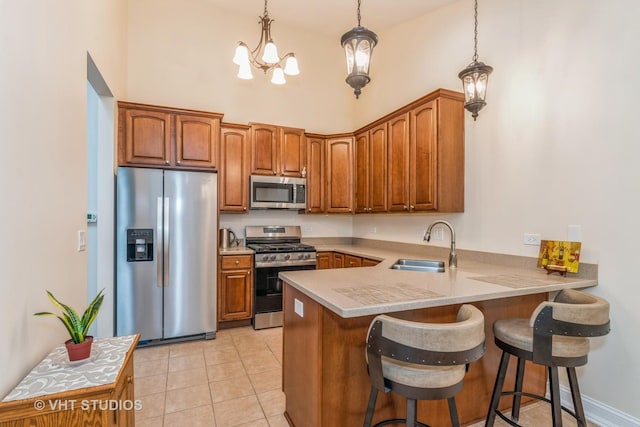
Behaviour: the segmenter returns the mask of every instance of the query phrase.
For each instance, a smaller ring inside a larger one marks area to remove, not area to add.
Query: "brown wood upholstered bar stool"
[[[541,303],[529,319],[500,319],[493,324],[496,345],[503,351],[485,426],[493,426],[497,414],[510,425],[518,426],[521,396],[527,396],[551,403],[553,427],[562,426],[561,410],[565,410],[577,419],[578,426],[586,427],[586,423],[575,368],[586,364],[589,350],[589,337],[606,335],[609,331],[609,303],[603,299],[577,290],[562,290],[553,301]],[[550,399],[522,391],[525,365],[526,360],[548,367]],[[558,367],[566,367],[575,411],[561,406],[559,388]],[[514,391],[502,391],[511,354],[518,358]],[[502,395],[513,395],[511,420],[497,408]]]
[[[417,421],[416,400],[433,400],[448,399],[450,414],[453,426],[460,426],[454,396],[461,391],[468,363],[479,359],[484,353],[484,315],[473,305],[462,305],[457,314],[457,323],[423,323],[402,320],[384,315],[377,316],[371,323],[368,334],[366,353],[369,374],[372,386],[364,423],[364,427],[371,427],[378,391],[397,393],[407,399],[407,412],[406,419],[396,419],[381,421],[376,426],[405,423],[407,427],[426,426]]]

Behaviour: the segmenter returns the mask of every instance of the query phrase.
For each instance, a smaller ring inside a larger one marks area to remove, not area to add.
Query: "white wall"
[[[33,312],[54,309],[46,298],[45,290],[50,290],[63,301],[78,307],[86,307],[86,253],[76,251],[76,232],[86,229],[87,186],[86,113],[87,51],[91,53],[114,93],[122,96],[125,85],[125,62],[126,10],[124,0],[103,0],[88,2],[73,0],[31,0],[19,2],[0,2],[0,49],[3,58],[0,82],[0,129],[4,161],[0,171],[0,179],[4,184],[0,214],[0,348],[0,396],[4,396],[22,377],[56,345],[66,339],[66,332],[57,319],[33,317]]]
[[[633,305],[640,293],[634,283],[633,215],[640,205],[637,186],[640,173],[633,163],[638,156],[639,129],[634,125],[635,103],[640,87],[633,84],[640,60],[634,54],[640,34],[640,4],[635,0],[600,2],[593,0],[484,0],[480,2],[479,58],[496,68],[489,81],[488,104],[475,123],[466,117],[466,210],[461,215],[394,215],[354,216],[352,235],[415,243],[421,241],[418,235],[434,218],[445,217],[455,224],[459,248],[535,256],[537,249],[522,245],[523,232],[539,232],[545,238],[566,239],[568,224],[582,225],[583,260],[599,263],[600,285],[592,291],[607,298],[612,304],[612,334],[594,343],[588,366],[579,373],[584,394],[636,417],[640,416],[633,394],[640,379],[640,366],[633,358],[640,350],[632,328],[640,323],[640,315]],[[255,22],[260,10],[243,16],[216,10],[205,1],[129,0],[128,99],[132,101],[224,112],[226,121],[242,123],[258,121],[303,127],[310,131],[325,133],[350,131],[437,88],[461,89],[457,74],[470,62],[473,52],[473,2],[462,0],[385,32],[377,31],[380,38],[372,63],[372,80],[357,102],[344,82],[343,54],[335,40],[276,23],[272,31],[281,49],[296,51],[303,72],[284,87],[273,87],[261,76],[248,83],[235,78],[236,71],[230,60],[237,40],[256,44],[259,30]],[[222,215],[221,225],[238,229],[245,221],[294,220],[300,217],[253,215],[247,216]],[[316,217],[309,220],[314,231],[327,222],[334,231],[349,233],[348,217]]]
[[[458,248],[531,256],[537,255],[537,248],[522,245],[523,232],[536,232],[548,239],[566,239],[568,224],[582,225],[583,261],[599,263],[599,286],[591,291],[610,300],[612,333],[605,338],[593,341],[588,365],[579,371],[583,394],[639,418],[636,389],[640,379],[640,366],[635,358],[640,352],[636,329],[640,322],[640,288],[637,284],[636,259],[637,212],[640,207],[640,169],[636,165],[640,152],[640,128],[635,124],[640,86],[636,85],[640,59],[635,54],[640,33],[640,3],[634,0],[614,0],[606,3],[593,0],[536,1],[484,0],[479,3],[479,59],[495,67],[489,81],[487,103],[476,122],[466,115],[466,140],[465,213],[445,215],[363,215],[354,217],[353,236],[419,243],[419,233],[435,218],[446,218],[455,225]],[[379,35],[381,48],[374,52],[375,83],[364,89],[363,99],[368,107],[356,121],[365,123],[385,111],[378,101],[385,99],[398,106],[439,86],[460,90],[457,73],[470,62],[473,51],[473,2],[461,1]]]

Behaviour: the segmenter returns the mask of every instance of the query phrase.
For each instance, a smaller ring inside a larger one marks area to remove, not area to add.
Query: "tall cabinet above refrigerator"
[[[188,337],[214,338],[216,329],[217,186],[217,174],[210,173],[119,167],[117,172],[116,223],[116,335],[140,333],[142,343]]]

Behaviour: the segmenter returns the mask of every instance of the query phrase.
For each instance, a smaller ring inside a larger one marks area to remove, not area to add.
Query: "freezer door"
[[[168,221],[167,240],[165,244],[165,273],[168,278],[164,290],[164,339],[204,333],[211,337],[215,336],[216,326],[216,293],[217,219],[217,174],[196,172],[165,171],[165,200],[168,204]]]
[[[141,340],[162,339],[162,309],[163,289],[161,253],[163,186],[163,174],[162,170],[130,168],[118,168],[116,195],[116,335],[141,334]],[[151,236],[152,243],[147,242]]]

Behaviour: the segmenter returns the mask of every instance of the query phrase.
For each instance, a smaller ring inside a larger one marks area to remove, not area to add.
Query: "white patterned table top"
[[[38,364],[1,402],[6,402],[25,399],[94,386],[106,385],[114,383],[122,367],[127,353],[135,341],[137,335],[128,335],[94,340],[90,358],[81,361],[69,362],[64,344],[57,347]]]

